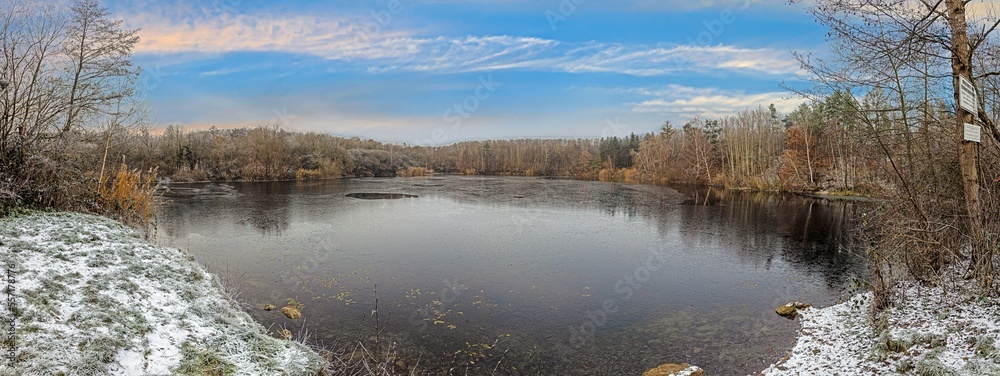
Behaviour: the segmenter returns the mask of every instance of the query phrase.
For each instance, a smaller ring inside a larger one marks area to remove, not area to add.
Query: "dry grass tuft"
[[[130,169],[123,163],[107,178],[102,175],[92,188],[95,194],[94,209],[95,213],[115,218],[131,225],[144,227],[150,223],[159,206],[156,191],[157,186],[155,169],[144,173],[135,169]]]
[[[402,177],[408,177],[429,176],[434,174],[434,170],[429,168],[421,167],[414,167],[412,166],[402,170],[397,171],[397,176]]]

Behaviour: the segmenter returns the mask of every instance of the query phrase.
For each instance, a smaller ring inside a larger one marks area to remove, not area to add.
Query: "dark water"
[[[340,345],[373,336],[376,283],[384,346],[394,342],[397,353],[425,374],[633,374],[669,362],[689,362],[715,375],[754,373],[780,358],[793,344],[798,324],[775,315],[774,307],[797,299],[821,306],[835,304],[863,268],[862,259],[847,247],[848,216],[853,204],[771,194],[750,194],[686,187],[666,187],[530,178],[435,177],[233,184],[239,194],[178,196],[165,206],[157,229],[160,243],[186,249],[215,272],[238,277],[243,300],[257,307],[270,303],[281,306],[290,298],[304,305],[305,326],[317,340]],[[303,320],[289,321],[279,313],[253,309],[252,314],[264,325],[299,330]],[[369,200],[346,197],[350,193],[410,194],[419,197],[391,200]]]

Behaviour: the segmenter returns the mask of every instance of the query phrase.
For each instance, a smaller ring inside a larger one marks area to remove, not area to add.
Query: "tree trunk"
[[[979,144],[964,140],[964,123],[974,123],[976,114],[968,112],[959,105],[960,93],[959,77],[972,78],[971,56],[967,28],[965,2],[961,0],[947,0],[948,17],[952,32],[952,67],[954,76],[955,98],[957,118],[958,156],[961,173],[970,233],[972,240],[972,265],[979,273],[978,266],[982,250],[982,227],[980,207],[978,173],[976,151]]]
[[[89,21],[89,16],[82,18],[80,43],[76,64],[74,68],[74,75],[71,88],[69,101],[67,109],[66,122],[61,133],[68,133],[72,128],[73,121],[76,114],[75,103],[81,76],[84,67],[86,56],[86,47],[88,35]]]

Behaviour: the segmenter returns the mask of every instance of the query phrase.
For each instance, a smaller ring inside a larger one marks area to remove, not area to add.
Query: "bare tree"
[[[44,163],[44,158],[39,158],[36,152],[40,149],[38,142],[45,130],[60,114],[61,106],[58,67],[62,61],[59,46],[63,38],[63,23],[61,15],[55,7],[38,5],[34,3],[8,0],[0,3],[0,78],[7,82],[6,89],[0,92],[0,213],[12,203],[24,202],[26,196],[34,196],[33,182],[44,176],[44,169],[28,168],[28,164]]]
[[[998,75],[1000,71],[992,71],[976,57],[983,48],[987,48],[1000,21],[992,14],[981,14],[979,18],[970,20],[966,10],[970,0],[816,0],[810,9],[820,22],[830,28],[830,38],[837,58],[828,62],[800,55],[800,61],[821,90],[839,90],[851,94],[847,102],[858,114],[857,118],[885,155],[890,170],[920,224],[912,223],[901,228],[921,228],[923,238],[943,236],[932,232],[952,219],[954,207],[964,207],[964,228],[969,240],[971,268],[984,284],[992,280],[992,245],[984,244],[986,229],[980,201],[981,184],[976,159],[978,144],[962,141],[962,126],[966,123],[980,123],[995,142],[1000,140],[1000,132],[992,119],[995,114],[981,101],[977,112],[968,113],[958,107],[957,80],[962,76],[974,82]],[[957,138],[956,161],[940,159],[950,154],[942,150],[932,150],[930,123],[943,121],[954,118],[952,129],[936,128]],[[884,101],[863,103],[859,94],[885,92]],[[951,193],[951,181],[962,182],[961,195]],[[940,112],[941,104],[955,103],[954,113]],[[947,204],[948,200],[961,201],[961,206]],[[952,164],[957,165],[955,170],[939,167]],[[917,142],[917,135],[921,135],[924,143]],[[954,170],[959,176],[947,175]]]
[[[59,48],[63,38],[63,17],[55,8],[32,3],[8,0],[0,4],[0,74],[9,84],[0,94],[0,153],[22,154],[23,149],[30,149],[39,134],[60,115],[61,105],[57,67],[63,61]]]
[[[68,83],[68,100],[65,111],[65,122],[60,132],[69,132],[75,124],[86,121],[88,116],[113,114],[120,109],[118,102],[133,96],[136,88],[135,81],[139,74],[139,70],[131,64],[132,51],[139,40],[138,30],[124,29],[121,20],[111,20],[108,9],[102,6],[98,0],[76,0],[70,7],[70,14],[66,30],[65,53],[70,59],[71,66]]]

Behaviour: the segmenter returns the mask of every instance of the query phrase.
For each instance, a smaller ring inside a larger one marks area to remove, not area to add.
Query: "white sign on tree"
[[[973,124],[965,123],[964,126],[964,140],[979,143],[981,142],[981,127]]]
[[[978,102],[977,93],[975,87],[970,80],[963,76],[959,76],[959,106],[963,109],[974,115],[978,115]]]

